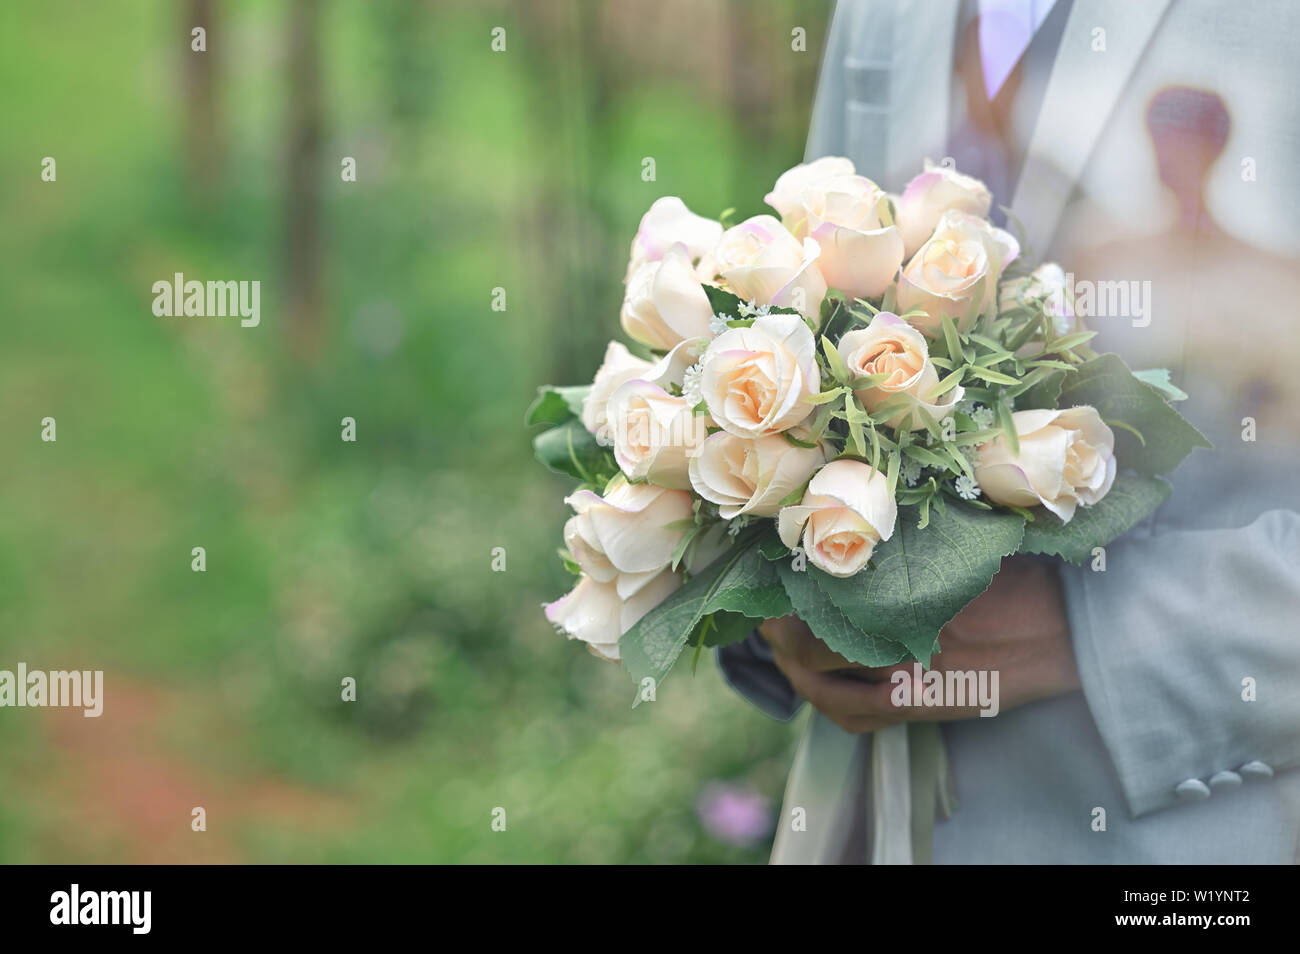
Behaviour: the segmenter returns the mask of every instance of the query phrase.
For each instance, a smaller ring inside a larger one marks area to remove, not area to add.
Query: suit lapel
[[[1070,196],[1103,129],[1167,7],[1169,0],[1093,0],[1072,5],[1030,142],[1024,165],[1010,208],[1024,225],[1030,248],[1041,257],[1049,246]],[[1105,50],[1094,50],[1095,30],[1105,30]]]

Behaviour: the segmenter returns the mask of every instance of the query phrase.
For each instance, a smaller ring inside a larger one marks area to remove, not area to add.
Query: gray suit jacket
[[[1206,0],[1076,0],[1069,14],[1011,206],[1024,223],[1031,245],[1080,275],[1150,283],[1150,319],[1096,317],[1100,350],[1118,350],[1133,367],[1167,366],[1192,398],[1179,407],[1216,444],[1214,452],[1196,451],[1173,476],[1174,496],[1149,520],[1107,549],[1105,570],[1061,568],[1082,692],[943,727],[960,808],[934,830],[934,862],[1295,863],[1300,847],[1300,456],[1300,389],[1294,383],[1300,338],[1294,328],[1300,234],[1300,75],[1300,5],[1274,0],[1222,4]],[[923,157],[941,158],[952,104],[951,61],[958,0],[841,0],[834,15],[815,106],[807,156],[848,155],[863,173],[896,192],[918,171]],[[1175,165],[1189,153],[1186,139],[1157,149],[1148,110],[1156,94],[1173,86],[1217,95],[1230,123],[1220,155],[1206,174],[1189,220],[1186,184]],[[792,718],[801,704],[754,638],[717,654],[729,683],[775,718]],[[836,821],[843,838],[853,825],[847,815]],[[1097,808],[1104,809],[1105,830],[1096,830]],[[1183,189],[1180,207],[1168,182]]]

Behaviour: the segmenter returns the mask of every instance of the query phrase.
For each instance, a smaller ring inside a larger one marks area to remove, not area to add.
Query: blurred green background
[[[778,173],[800,160],[830,0],[685,0],[492,2],[129,0],[14,0],[0,9],[0,60],[6,108],[0,147],[0,269],[6,301],[0,362],[0,667],[105,669],[105,715],[88,720],[77,710],[0,708],[0,862],[763,862],[797,728],[771,722],[727,691],[710,662],[675,672],[654,703],[631,710],[634,686],[624,673],[551,632],[539,608],[572,583],[556,557],[567,483],[534,464],[522,416],[539,383],[587,383],[616,325],[628,248],[641,214],[658,195],[679,194],[696,212],[753,214]],[[190,279],[261,280],[261,327],[241,328],[235,319],[155,318],[151,284],[180,270]],[[342,677],[357,678],[357,702],[340,701]],[[506,548],[507,572],[491,571],[491,548]],[[191,51],[192,27],[206,27],[206,53]],[[57,442],[40,440],[42,418],[57,419]],[[341,181],[342,157],[356,158],[357,182]],[[207,572],[191,571],[192,547],[206,548]],[[207,831],[191,832],[192,807],[206,808]],[[340,420],[356,418],[357,442],[342,442]],[[506,28],[506,52],[491,51],[492,28]],[[57,160],[57,181],[40,181],[45,156]],[[654,157],[658,181],[642,182],[642,158]],[[506,288],[507,311],[491,310],[493,288]],[[506,809],[507,831],[491,831],[493,808]],[[793,29],[806,30],[806,52],[792,50]]]

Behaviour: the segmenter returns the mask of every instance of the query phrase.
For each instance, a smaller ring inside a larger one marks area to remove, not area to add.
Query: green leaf
[[[891,498],[895,495],[901,463],[902,453],[895,451],[889,455],[886,474],[888,493]]]
[[[1004,431],[999,427],[996,427],[967,432],[959,433],[953,442],[959,446],[982,444],[992,440]]]
[[[1018,379],[1009,375],[986,368],[976,367],[970,367],[968,372],[972,375],[990,383],[1009,385],[1015,385],[1019,383]]]
[[[837,289],[830,289],[821,303],[819,327],[823,336],[837,340],[842,334],[844,329],[852,320],[846,295]]]
[[[837,399],[848,390],[841,387],[811,395],[807,399],[808,403],[815,406],[828,403]]]
[[[869,634],[852,624],[827,596],[819,584],[820,580],[833,579],[810,565],[802,571],[794,570],[789,559],[776,564],[782,582],[797,615],[823,643],[849,661],[872,667],[889,666],[908,658],[908,651],[904,646],[886,637]],[[863,569],[862,574],[873,572]]]
[[[677,570],[679,565],[684,557],[688,547],[694,540],[697,535],[704,529],[704,525],[694,525],[692,520],[692,525],[674,550],[670,566],[673,571]]]
[[[583,386],[561,387],[548,385],[538,389],[538,395],[526,411],[525,422],[528,425],[543,423],[554,425],[562,423],[572,417],[581,417],[583,401],[591,389],[590,385]]]
[[[864,375],[855,377],[848,383],[848,387],[855,391],[862,390],[874,387],[891,377],[889,373],[882,372],[869,375]]]
[[[891,282],[882,297],[882,301],[879,310],[884,312],[893,313],[896,307],[897,283]]]
[[[1020,328],[1007,344],[1007,349],[1014,353],[1029,341],[1042,323],[1045,317],[1044,313],[1040,310]]]
[[[713,313],[726,315],[735,318],[743,318],[738,307],[742,302],[738,296],[715,285],[704,283],[703,287]]]
[[[837,349],[828,337],[823,336],[821,340],[822,349],[826,357],[827,363],[833,377],[837,383],[842,385],[848,382],[850,378],[849,371]]]
[[[1158,388],[1135,376],[1116,354],[1103,354],[1083,364],[1063,381],[1058,406],[1092,405],[1104,419],[1121,421],[1143,435],[1145,443],[1123,430],[1115,432],[1115,453],[1121,467],[1130,468],[1147,475],[1169,473],[1196,447],[1213,448],[1207,439],[1169,405]]]
[[[1026,527],[1021,552],[1058,555],[1072,563],[1081,563],[1090,557],[1094,547],[1107,545],[1128,531],[1148,516],[1169,497],[1171,490],[1167,482],[1157,477],[1134,475],[1118,476],[1110,490],[1095,506],[1077,508],[1072,521],[1064,524],[1054,515],[1044,509],[1038,511],[1037,519]]]
[[[1019,395],[1029,391],[1055,372],[1042,368],[1036,368],[1028,374],[1016,385],[1006,389],[1003,396],[1013,402]]]
[[[1053,409],[1057,408],[1062,386],[1065,380],[1066,372],[1058,371],[1044,377],[1023,393],[1018,396],[1015,402],[1016,410],[1039,409]]]
[[[938,397],[946,393],[959,383],[964,373],[964,369],[959,369],[954,371],[942,378],[936,388],[928,395],[928,399],[932,402]]]
[[[1037,359],[1024,362],[1027,368],[1049,368],[1069,372],[1075,370],[1075,365],[1055,359]]]
[[[709,647],[724,646],[744,639],[756,626],[756,620],[742,614],[725,611],[718,611],[703,618],[689,640],[689,645],[699,645],[700,635],[704,637],[703,645]],[[705,623],[709,624],[706,631]]]
[[[917,530],[925,530],[929,523],[930,506],[932,495],[921,498],[918,502],[919,518],[917,524]]]
[[[1097,331],[1082,331],[1055,338],[1047,345],[1044,351],[1027,357],[1034,358],[1047,353],[1060,353],[1069,350],[1087,342],[1096,336]]]
[[[790,556],[790,552],[774,530],[761,538],[756,546],[760,552],[767,560],[776,561]]]
[[[935,467],[941,470],[946,470],[949,466],[949,462],[941,455],[921,445],[909,444],[903,448],[903,453],[925,465]]]
[[[958,359],[962,354],[961,345],[955,325],[950,316],[944,315],[941,321],[941,327],[947,350],[948,357]]]
[[[1119,428],[1127,431],[1135,437],[1143,447],[1147,443],[1141,432],[1126,422],[1115,419],[1104,419],[1104,423],[1113,428]]]
[[[570,475],[590,484],[600,485],[619,470],[609,449],[599,444],[577,418],[570,418],[558,426],[542,432],[534,438],[533,445],[536,458],[553,471]]]
[[[698,573],[623,634],[619,641],[622,665],[638,684],[647,676],[661,683],[704,617],[722,611],[741,614],[759,620],[789,615],[793,609],[773,565],[759,553],[757,537],[751,536],[734,547]]]
[[[1019,446],[1018,433],[1015,426],[1011,410],[1005,402],[998,401],[995,410],[998,422],[1007,440],[1012,455],[1019,455]]]
[[[973,332],[966,335],[970,340],[979,344],[993,352],[1000,354],[1005,358],[1010,356],[1011,352],[1005,349],[1001,343],[985,335]]]
[[[943,444],[944,449],[951,457],[957,469],[966,474],[973,482],[975,479],[974,472],[968,460],[960,451],[954,441],[948,441]]]
[[[1189,395],[1172,383],[1170,371],[1164,368],[1145,369],[1132,372],[1133,376],[1158,389],[1167,401],[1180,401],[1188,399]]]
[[[876,568],[846,579],[834,578],[810,567],[808,572],[851,627],[860,633],[902,644],[913,658],[927,665],[941,628],[989,585],[1003,557],[1015,552],[1020,545],[1025,522],[1018,516],[996,511],[982,511],[953,504],[941,513],[937,507],[930,511],[928,526],[918,530],[918,512],[907,507],[900,513],[893,537],[877,546],[872,557]],[[791,590],[787,574],[781,577],[801,618],[806,618],[798,596]],[[881,665],[855,658],[828,642],[832,649],[864,665]]]

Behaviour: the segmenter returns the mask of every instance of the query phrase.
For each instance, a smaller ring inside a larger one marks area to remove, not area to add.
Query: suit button
[[[1175,792],[1179,799],[1185,801],[1199,801],[1210,797],[1211,792],[1209,787],[1199,779],[1192,778],[1184,781],[1175,787]]]
[[[1242,776],[1249,778],[1271,778],[1274,774],[1272,768],[1267,764],[1261,761],[1255,760],[1240,766],[1239,771]]]
[[[1239,787],[1242,783],[1242,778],[1238,773],[1226,770],[1215,773],[1209,780],[1209,787],[1216,790]]]

